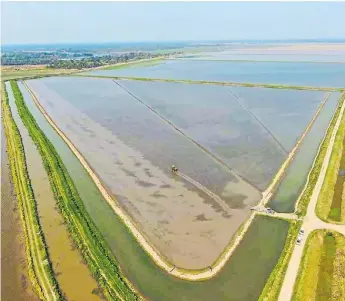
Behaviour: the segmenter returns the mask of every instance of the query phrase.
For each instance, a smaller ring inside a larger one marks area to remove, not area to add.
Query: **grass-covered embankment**
[[[311,196],[320,173],[321,169],[327,150],[333,131],[341,110],[342,105],[345,99],[345,94],[343,94],[340,100],[336,111],[331,121],[324,138],[319,148],[318,153],[313,164],[308,176],[307,183],[305,187],[296,204],[296,213],[302,216],[306,215],[306,213],[309,202]]]
[[[9,104],[7,91],[4,84],[2,84],[2,108],[3,120],[7,141],[8,153],[13,181],[24,231],[26,252],[28,262],[29,276],[34,288],[40,299],[45,300],[65,300],[62,296],[55,278],[49,256],[40,224],[34,195],[27,169],[24,150],[19,130],[13,119]]]
[[[315,230],[309,235],[303,255],[294,289],[294,294],[292,300],[300,301],[309,300],[323,300],[332,301],[345,300],[345,237],[338,233],[327,230]]]
[[[177,83],[194,84],[204,84],[224,86],[237,87],[265,88],[280,89],[306,90],[315,91],[341,92],[345,90],[345,88],[324,87],[302,86],[288,85],[272,84],[268,84],[237,82],[218,81],[196,80],[182,79],[160,78],[138,77],[114,76],[78,73],[76,74],[71,74],[71,76],[87,77],[100,78],[110,78],[116,80],[134,80],[138,81],[167,82]]]
[[[11,84],[19,114],[28,130],[29,134],[36,145],[42,157],[43,163],[48,175],[54,195],[72,237],[95,278],[103,289],[104,295],[110,300],[136,300],[140,298],[123,275],[115,258],[112,254],[100,233],[89,216],[69,174],[54,147],[41,130],[25,104],[23,97],[16,82],[11,80]]]
[[[1,74],[2,80],[23,79],[31,79],[49,76],[68,75],[79,70],[67,69],[57,69],[49,68],[46,66],[43,65],[39,66],[1,66]]]
[[[344,158],[345,152],[345,113],[342,117],[340,125],[336,135],[334,145],[324,181],[321,190],[316,207],[316,213],[319,218],[327,222],[342,223],[345,219],[345,199],[343,198],[344,180],[344,175],[339,174],[340,170],[345,169],[345,162]]]
[[[152,66],[159,65],[164,62],[164,57],[162,56],[160,57],[153,58],[147,59],[135,60],[122,63],[118,63],[113,65],[99,67],[99,68],[96,69],[103,70],[112,70],[125,68],[142,67],[147,67]]]
[[[278,300],[279,295],[283,282],[286,272],[292,253],[302,222],[303,221],[297,221],[295,220],[290,222],[290,226],[288,234],[286,240],[285,245],[278,262],[271,273],[260,296],[259,301],[274,301]]]

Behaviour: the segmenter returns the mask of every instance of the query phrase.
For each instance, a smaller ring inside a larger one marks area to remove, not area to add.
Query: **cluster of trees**
[[[91,68],[114,64],[118,63],[127,62],[133,60],[153,58],[160,56],[160,54],[149,53],[145,52],[132,52],[116,55],[109,55],[95,56],[87,58],[63,60],[63,59],[56,60],[48,65],[48,67],[53,68],[74,69],[78,69]]]
[[[133,60],[153,58],[162,55],[157,53],[135,51],[133,52],[111,54],[99,54],[91,52],[79,51],[75,51],[57,50],[55,51],[23,52],[7,52],[2,54],[1,59],[1,63],[3,66],[8,65],[46,65],[50,68],[67,69],[78,69],[91,68],[125,62]],[[179,54],[177,52],[173,52],[168,55]]]
[[[1,55],[1,64],[4,65],[38,65],[49,64],[52,60],[56,59],[56,57],[55,53],[51,52],[18,52],[11,52],[9,53],[5,53]]]

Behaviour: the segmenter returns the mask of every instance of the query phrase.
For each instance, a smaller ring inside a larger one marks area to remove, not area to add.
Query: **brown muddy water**
[[[37,95],[39,100],[51,117],[85,157],[109,190],[116,198],[121,206],[130,214],[148,239],[174,264],[186,268],[202,268],[213,263],[220,253],[225,248],[240,225],[247,218],[250,207],[260,199],[260,192],[245,182],[237,178],[208,155],[161,121],[146,108],[129,98],[127,93],[108,80],[91,80],[90,84],[77,87],[85,106],[94,104],[98,107],[108,106],[110,112],[110,120],[116,122],[112,130],[73,105],[73,97],[66,99],[61,97],[60,93],[48,88],[40,81],[28,81],[29,85]],[[183,172],[223,198],[228,205],[227,211],[193,186],[170,173],[170,166],[177,157],[180,161]],[[32,99],[25,88],[20,85],[26,101]],[[140,140],[140,149],[133,147]],[[152,136],[150,141],[145,139],[148,135]],[[124,142],[124,136],[132,140]]]
[[[13,117],[20,131],[24,146],[28,170],[37,203],[38,211],[42,228],[48,247],[49,255],[52,262],[55,275],[61,290],[68,300],[92,301],[101,300],[97,283],[89,272],[87,265],[83,262],[83,258],[73,244],[66,226],[55,201],[48,177],[43,165],[41,157],[19,116],[13,98],[13,93],[8,84],[7,88]]]
[[[21,300],[34,301],[39,300],[37,296],[34,292],[28,276],[27,264],[25,250],[25,241],[20,214],[17,202],[11,177],[8,157],[7,152],[6,140],[2,120],[1,122],[1,300],[6,301],[16,301]]]

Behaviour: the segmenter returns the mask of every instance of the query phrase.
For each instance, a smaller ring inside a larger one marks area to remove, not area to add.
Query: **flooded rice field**
[[[16,300],[35,301],[39,300],[33,290],[28,274],[27,264],[25,252],[25,240],[17,201],[11,177],[10,168],[7,152],[6,143],[6,139],[4,133],[3,123],[1,121],[1,209],[1,296],[0,300],[9,301]]]
[[[201,61],[182,59],[184,60],[164,60],[160,65],[146,66],[129,66],[125,68],[119,68],[111,70],[103,70],[89,71],[82,74],[102,76],[113,76],[174,79],[239,82],[244,83],[276,84],[285,85],[307,86],[328,87],[344,87],[345,83],[345,64],[296,62],[259,62],[211,61]]]
[[[68,300],[82,301],[87,300],[94,301],[102,299],[97,295],[98,291],[97,283],[93,278],[88,269],[87,265],[83,263],[83,259],[78,250],[73,245],[63,218],[60,213],[53,195],[48,177],[43,165],[41,157],[19,116],[15,105],[12,91],[8,81],[6,85],[13,117],[20,131],[24,147],[28,170],[31,182],[34,192],[41,224],[48,248],[49,253],[55,275],[61,290]]]
[[[323,62],[327,63],[328,62],[345,63],[345,54],[335,55],[304,55],[296,54],[298,55],[282,54],[245,54],[241,53],[207,53],[200,55],[190,56],[180,59],[203,60],[237,61],[268,61],[277,62],[275,61],[284,62],[317,62],[321,63]]]
[[[38,124],[56,148],[73,180],[89,214],[104,237],[120,264],[122,269],[131,282],[140,290],[142,294],[150,300],[175,300],[175,295],[182,296],[183,300],[209,300],[213,298],[220,300],[241,300],[246,301],[257,300],[267,279],[279,257],[284,245],[289,225],[286,221],[261,216],[256,218],[230,260],[216,278],[201,282],[193,282],[185,281],[169,276],[154,264],[147,254],[138,244],[134,238],[102,197],[99,191],[78,160],[64,142],[52,128],[38,110],[25,88],[21,84],[21,88],[27,104]],[[208,253],[211,247],[207,246],[203,251]],[[244,288],[238,291],[238,287]]]
[[[303,141],[293,161],[287,170],[277,190],[269,203],[270,207],[279,212],[294,212],[295,204],[306,183],[308,174],[312,165],[320,144],[324,136],[328,126],[334,114],[338,104],[339,99],[341,95],[340,93],[332,93],[310,130],[308,134]]]
[[[200,85],[173,83],[118,80],[116,82],[134,96],[144,102],[183,131],[197,142],[204,146],[251,183],[264,190],[285,159],[287,154],[294,146],[324,99],[327,93],[323,92],[233,87],[221,87],[213,85]]]
[[[63,89],[48,87],[49,79],[27,81],[48,113],[82,153],[121,206],[130,214],[152,243],[176,265],[188,268],[201,268],[211,264],[218,257],[242,222],[247,218],[250,207],[260,199],[261,195],[258,190],[236,176],[200,148],[163,122],[144,106],[136,101],[125,91],[109,80],[76,79],[61,78],[69,85]],[[170,172],[171,164],[178,164],[186,175],[197,181],[222,198],[226,205],[216,201],[190,183]]]

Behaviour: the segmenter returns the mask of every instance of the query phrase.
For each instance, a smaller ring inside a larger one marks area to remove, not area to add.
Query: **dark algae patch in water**
[[[49,137],[61,156],[72,178],[88,212],[110,247],[125,274],[129,279],[148,300],[169,301],[218,300],[241,300],[246,301],[257,300],[273,268],[278,260],[284,245],[289,227],[289,223],[285,221],[262,216],[256,217],[238,248],[235,251],[229,261],[223,269],[216,277],[206,281],[198,282],[185,281],[169,276],[156,266],[132,236],[107,204],[90,178],[77,159],[54,131],[50,127],[30,99],[26,99],[27,104],[41,127]]]

